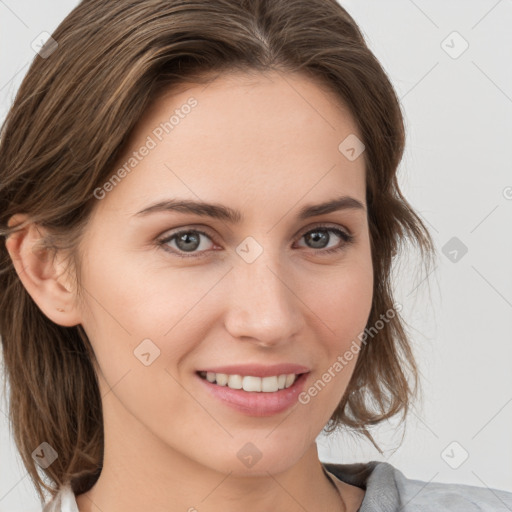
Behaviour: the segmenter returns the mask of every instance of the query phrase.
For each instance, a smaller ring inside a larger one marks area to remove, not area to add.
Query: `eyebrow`
[[[214,218],[234,224],[238,224],[243,221],[244,217],[239,211],[220,204],[183,199],[167,199],[153,204],[134,214],[134,216],[144,216],[156,212],[162,212],[173,211]],[[349,196],[342,196],[322,203],[307,205],[301,208],[298,214],[298,219],[303,220],[312,217],[330,213],[342,210],[359,210],[366,211],[365,206],[358,200]]]

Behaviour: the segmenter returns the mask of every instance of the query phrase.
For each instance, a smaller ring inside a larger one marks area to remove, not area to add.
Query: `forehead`
[[[352,114],[336,95],[320,84],[301,74],[272,72],[263,74],[232,73],[220,75],[205,84],[187,83],[162,91],[155,99],[132,132],[127,150],[117,162],[117,168],[126,163],[133,152],[151,144],[151,149],[103,201],[103,206],[116,204],[120,208],[127,207],[126,213],[138,211],[149,201],[175,196],[209,200],[214,202],[235,201],[241,207],[259,201],[259,208],[272,205],[285,193],[291,205],[307,195],[307,202],[313,202],[317,197],[323,200],[343,194],[356,195],[364,202],[365,169],[363,156],[351,162],[339,149],[340,143],[349,136],[360,136]]]

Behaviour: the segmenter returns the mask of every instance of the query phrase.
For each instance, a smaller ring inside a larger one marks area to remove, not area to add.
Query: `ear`
[[[16,271],[23,285],[41,311],[51,320],[58,325],[70,327],[81,323],[81,317],[75,303],[75,292],[71,284],[71,280],[67,278],[64,265],[58,254],[54,259],[49,251],[36,246],[47,232],[41,226],[31,223],[19,231],[10,235],[6,241],[6,246]],[[8,220],[9,227],[27,220],[27,214],[15,214]]]

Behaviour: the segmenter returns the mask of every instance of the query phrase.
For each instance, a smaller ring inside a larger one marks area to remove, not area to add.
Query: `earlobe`
[[[39,308],[50,320],[59,325],[70,327],[81,323],[81,319],[75,304],[75,294],[72,287],[65,278],[65,274],[58,258],[53,258],[49,251],[43,248],[40,243],[45,233],[43,228],[32,223],[7,237],[6,246],[16,271],[23,285]],[[8,226],[13,226],[28,219],[26,215],[16,214],[9,219]]]

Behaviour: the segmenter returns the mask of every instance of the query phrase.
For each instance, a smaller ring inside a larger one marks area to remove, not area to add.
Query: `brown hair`
[[[8,219],[16,213],[26,213],[34,223],[48,230],[49,235],[41,241],[41,247],[67,254],[78,285],[80,281],[79,239],[97,202],[93,192],[108,180],[134,126],[161,90],[186,82],[205,83],[214,75],[229,71],[262,72],[273,70],[304,73],[330,88],[352,112],[365,146],[368,217],[374,273],[374,296],[367,326],[374,326],[383,313],[394,307],[391,283],[391,266],[404,241],[411,240],[421,249],[424,264],[435,252],[428,230],[400,192],[396,174],[405,144],[404,124],[398,100],[387,75],[366,44],[353,18],[334,0],[83,0],[51,34],[59,46],[49,55],[35,57],[2,126],[0,145],[0,234],[6,237],[25,226],[7,227]],[[76,495],[91,489],[101,472],[103,456],[103,418],[94,354],[82,326],[62,327],[44,315],[22,285],[4,244],[0,245],[0,326],[6,377],[9,381],[9,418],[15,441],[40,498],[44,500],[43,487],[53,496],[63,484],[70,482]],[[367,428],[402,412],[404,419],[418,386],[418,371],[403,321],[397,312],[369,342],[363,344],[349,385],[326,429],[344,426],[364,435],[380,450]],[[32,452],[45,441],[58,451],[58,458],[42,472],[58,487],[47,485],[40,477]],[[414,387],[407,380],[408,373],[413,377]]]

